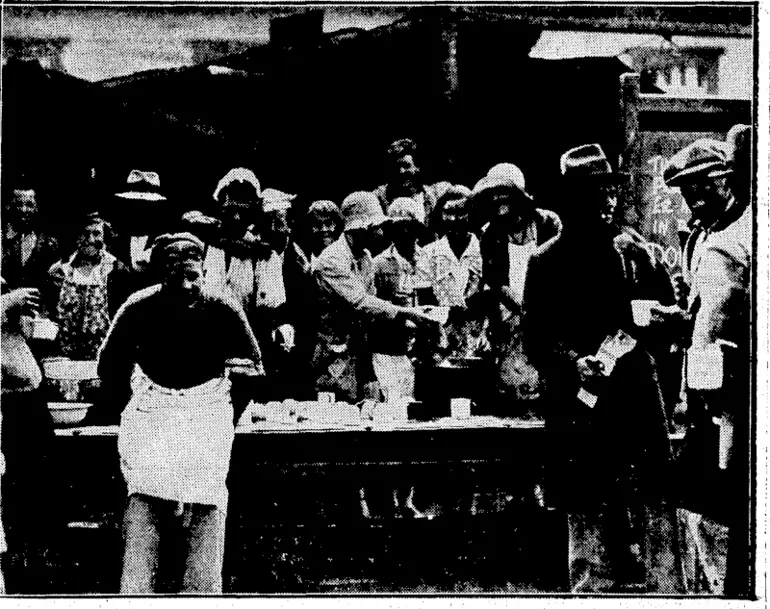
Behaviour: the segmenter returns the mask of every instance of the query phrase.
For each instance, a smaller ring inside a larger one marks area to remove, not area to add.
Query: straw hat
[[[160,192],[160,181],[158,173],[150,171],[145,171],[134,169],[129,174],[127,180],[127,190],[116,194],[117,197],[132,200],[157,201],[165,201],[166,199]]]

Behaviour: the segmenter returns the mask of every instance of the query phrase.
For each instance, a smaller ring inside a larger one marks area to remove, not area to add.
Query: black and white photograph
[[[0,596],[28,598],[199,597],[532,599],[766,601],[767,399],[767,75],[767,49],[760,44],[760,23],[770,17],[760,2],[406,3],[4,2],[2,8],[0,179],[1,216]]]

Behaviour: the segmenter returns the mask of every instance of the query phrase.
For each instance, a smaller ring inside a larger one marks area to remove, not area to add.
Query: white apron
[[[136,365],[131,382],[133,396],[122,413],[118,441],[122,472],[126,481],[129,494],[138,493],[182,503],[194,503],[217,506],[225,512],[228,498],[226,483],[234,435],[233,411],[230,399],[230,381],[226,378],[217,378],[195,387],[183,390],[168,389],[155,384]]]

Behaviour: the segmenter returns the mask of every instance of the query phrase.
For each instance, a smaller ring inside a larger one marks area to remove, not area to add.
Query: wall
[[[546,31],[532,50],[530,57],[553,59],[586,56],[619,56],[622,60],[624,51],[629,48],[643,46],[658,47],[665,46],[664,39],[657,35],[590,32]],[[675,36],[671,38],[674,45],[682,47],[722,47],[724,51],[719,63],[719,91],[714,97],[737,99],[751,99],[753,95],[753,39],[734,37],[709,37]],[[678,95],[682,92],[670,91],[674,95]]]

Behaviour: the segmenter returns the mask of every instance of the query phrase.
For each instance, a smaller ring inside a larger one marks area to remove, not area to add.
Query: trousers
[[[125,545],[120,590],[121,594],[149,594],[157,592],[161,578],[165,575],[164,582],[169,580],[168,574],[181,569],[183,573],[180,584],[173,592],[212,594],[222,594],[222,572],[226,513],[216,506],[191,503],[181,503],[140,494],[131,494],[128,498],[124,516],[124,539]],[[159,569],[160,564],[166,568]]]

